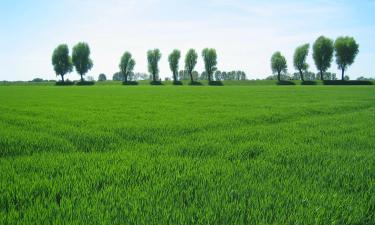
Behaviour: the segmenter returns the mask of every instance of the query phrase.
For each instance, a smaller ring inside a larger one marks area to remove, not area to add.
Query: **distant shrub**
[[[88,86],[93,85],[96,83],[93,81],[87,81],[83,80],[85,81],[80,81],[76,83],[76,85],[81,86]]]
[[[70,86],[75,84],[73,81],[67,80],[66,81],[62,82],[64,81],[58,81],[54,84],[57,86]]]
[[[360,80],[326,80],[322,82],[324,83],[322,84],[327,85],[373,85],[374,83],[370,81]]]
[[[31,80],[31,82],[44,82],[45,80],[42,79],[42,78],[34,78],[33,80]],[[46,80],[47,81],[47,80]]]
[[[315,81],[311,81],[307,80],[309,81],[303,81],[302,80],[301,85],[317,85],[317,82]]]
[[[209,83],[208,84],[212,86],[223,86],[224,85],[222,81],[209,81]]]
[[[292,81],[289,81],[281,80],[277,82],[277,85],[294,85],[296,84]]]
[[[182,85],[184,84],[180,81],[173,81],[173,83],[171,84],[176,85]]]
[[[138,82],[136,81],[126,81],[128,82],[123,81],[122,84],[125,85],[131,86],[132,85],[138,85]]]
[[[164,84],[160,81],[156,80],[155,81],[151,81],[150,84],[151,85],[162,85]]]
[[[201,82],[195,81],[191,81],[190,83],[189,81],[189,85],[196,86],[200,86],[203,84]]]

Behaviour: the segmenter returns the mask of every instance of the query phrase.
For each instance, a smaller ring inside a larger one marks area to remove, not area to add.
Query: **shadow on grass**
[[[70,86],[75,84],[73,83],[75,82],[71,81],[68,80],[63,82],[62,81],[58,81],[54,84],[57,86]]]
[[[326,85],[374,85],[374,83],[370,81],[351,80],[347,81],[339,80],[327,80],[323,81],[323,84]]]
[[[295,83],[291,81],[285,81],[281,80],[283,81],[279,81],[278,80],[277,85],[295,85]]]
[[[173,81],[173,83],[171,84],[176,85],[182,85],[184,84],[180,81]]]
[[[208,84],[211,86],[223,86],[224,85],[222,81],[210,81]]]
[[[125,82],[126,81],[122,82],[123,85],[130,86],[138,85],[138,82],[136,81],[129,81]]]
[[[315,81],[303,81],[302,80],[301,85],[317,85],[317,82]]]
[[[151,80],[150,85],[162,85],[164,84],[160,81],[152,81]]]
[[[200,86],[204,85],[200,82],[196,81],[191,81],[193,82],[189,82],[189,85],[196,86]]]

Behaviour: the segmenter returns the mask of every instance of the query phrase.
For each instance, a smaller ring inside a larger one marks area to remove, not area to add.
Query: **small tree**
[[[90,49],[87,43],[86,43],[81,42],[76,45],[75,45],[73,49],[73,53],[72,60],[76,70],[80,75],[81,77],[81,82],[83,82],[84,81],[83,76],[93,67],[93,63],[91,59],[90,58]]]
[[[161,58],[161,54],[159,49],[155,49],[153,50],[149,50],[147,53],[148,65],[148,69],[152,76],[153,82],[156,82],[157,78],[159,74],[159,72],[158,63]]]
[[[168,59],[170,68],[172,72],[173,76],[173,80],[175,83],[178,79],[179,59],[180,61],[181,54],[179,50],[175,49],[169,56]]]
[[[135,61],[132,57],[131,53],[127,52],[125,52],[121,58],[119,66],[121,72],[123,76],[124,82],[128,82],[128,79],[133,71],[135,65]]]
[[[304,81],[304,78],[303,73],[307,70],[309,66],[306,62],[306,59],[309,52],[309,44],[305,44],[296,48],[294,55],[294,66],[299,72],[301,80]]]
[[[359,45],[358,45],[353,37],[340,37],[338,38],[337,38],[334,44],[336,60],[337,66],[338,64],[338,69],[341,69],[342,74],[342,80],[345,80],[345,71],[347,67],[354,63],[355,58],[359,51]]]
[[[71,72],[73,67],[71,58],[69,55],[69,49],[67,45],[65,44],[61,44],[53,51],[52,60],[52,64],[56,73],[56,75],[60,75],[62,80],[63,83],[64,81],[64,75]]]
[[[280,52],[276,52],[272,55],[271,60],[271,68],[273,73],[277,73],[277,77],[278,81],[281,81],[281,72],[286,72],[287,70],[287,62],[284,56],[282,56]]]
[[[106,81],[107,80],[106,75],[102,73],[103,74],[99,74],[98,79],[98,81]]]
[[[189,75],[191,80],[191,83],[195,82],[194,81],[193,77],[193,73],[195,66],[196,65],[198,56],[195,50],[194,49],[190,49],[187,53],[185,59],[185,69]]]
[[[202,56],[204,61],[206,74],[207,74],[208,81],[211,82],[213,74],[217,69],[216,64],[217,66],[217,54],[215,49],[209,48],[205,48],[202,52]]]
[[[320,73],[321,80],[324,80],[324,74],[331,65],[333,54],[333,41],[330,39],[323,36],[320,36],[315,42],[313,46],[313,58],[316,66]]]

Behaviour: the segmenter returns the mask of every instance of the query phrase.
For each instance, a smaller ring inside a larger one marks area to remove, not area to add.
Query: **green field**
[[[201,87],[147,86],[127,87],[119,85],[97,85],[89,87],[35,86],[0,86],[0,224],[258,224],[375,224],[375,86],[245,86]]]

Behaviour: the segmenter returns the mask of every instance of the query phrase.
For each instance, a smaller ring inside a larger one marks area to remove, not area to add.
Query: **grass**
[[[182,224],[375,224],[375,86],[266,86],[262,85],[213,87],[207,86],[144,86],[100,85],[98,81],[96,86],[81,87],[77,86],[62,87],[50,86],[0,86],[0,224]]]

